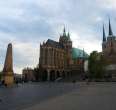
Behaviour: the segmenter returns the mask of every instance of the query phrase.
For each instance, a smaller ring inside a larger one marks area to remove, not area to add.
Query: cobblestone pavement
[[[48,100],[57,96],[62,96],[60,95],[65,94],[72,91],[72,90],[80,88],[80,84],[81,86],[82,84],[64,83],[27,83],[29,84],[25,84],[21,85],[21,83],[17,88],[17,86],[10,88],[0,87],[0,110],[21,110],[25,108],[30,107],[37,104],[42,102],[43,101]]]
[[[73,92],[66,94],[62,96],[59,96],[49,100],[45,101],[41,103],[28,108],[23,110],[116,110],[116,83],[90,83],[90,84],[80,88],[81,89],[74,90]]]

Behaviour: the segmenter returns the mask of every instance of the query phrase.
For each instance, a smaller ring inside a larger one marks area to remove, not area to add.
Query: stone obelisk
[[[5,61],[3,71],[3,76],[4,84],[8,86],[9,86],[13,85],[14,81],[14,77],[13,68],[13,62],[12,49],[12,45],[10,42],[8,45]]]

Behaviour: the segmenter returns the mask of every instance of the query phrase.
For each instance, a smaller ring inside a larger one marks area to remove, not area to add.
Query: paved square
[[[75,90],[71,93],[69,93],[65,95],[49,100],[39,104],[30,108],[24,110],[116,110],[116,83],[100,83],[102,84],[98,83],[94,83],[92,84],[91,84],[87,86],[82,87],[79,89]]]
[[[0,100],[1,98],[0,105],[0,110],[20,110],[25,108],[30,107],[33,105],[37,104],[43,101],[53,98],[57,96],[59,96],[63,94],[65,94],[72,91],[73,90],[79,88],[80,85],[78,83],[77,86],[76,86],[71,83],[49,83],[45,82],[47,83],[27,83],[26,85],[26,83],[22,85],[17,86],[19,87],[7,88],[0,88]]]
[[[93,82],[88,85],[87,86],[85,82],[81,83],[78,82],[74,84],[72,83],[36,83],[20,85],[19,87],[9,88],[0,88],[0,99],[2,99],[2,101],[0,103],[0,110],[115,110],[116,108],[116,83],[107,82],[97,83]]]

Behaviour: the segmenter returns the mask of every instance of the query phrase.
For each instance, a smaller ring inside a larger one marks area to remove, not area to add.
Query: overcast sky
[[[105,24],[106,32],[107,35],[108,31],[108,20],[109,16],[111,18],[111,22],[114,35],[116,32],[116,0],[1,0],[0,3],[0,70],[2,70],[4,63],[7,45],[10,41],[13,45],[14,72],[19,73],[21,73],[23,68],[28,66],[33,68],[34,66],[35,68],[39,61],[39,48],[40,42],[46,41],[49,37],[49,39],[58,40],[59,36],[62,32],[64,25],[65,25],[67,31],[69,31],[71,35],[71,38],[73,42],[73,46],[79,48],[83,49],[84,48],[87,53],[89,53],[94,50],[96,50],[101,51],[102,35],[102,27],[103,23]]]

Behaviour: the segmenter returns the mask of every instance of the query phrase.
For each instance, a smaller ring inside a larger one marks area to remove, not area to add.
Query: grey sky
[[[8,43],[12,42],[13,46],[14,60],[14,71],[18,73],[21,73],[22,68],[26,67],[27,66],[34,67],[38,64],[39,60],[39,47],[40,43],[49,38],[54,40],[58,40],[59,36],[62,32],[64,25],[66,26],[66,30],[70,32],[72,41],[73,41],[73,46],[80,48],[84,48],[86,52],[90,53],[91,51],[96,50],[101,51],[102,31],[102,27],[103,23],[105,24],[106,32],[107,35],[108,31],[108,17],[110,17],[113,30],[114,34],[116,32],[115,27],[116,29],[116,14],[115,16],[116,8],[116,1],[114,0],[3,0],[5,1],[0,1],[0,69],[2,70],[4,62],[6,49]]]

